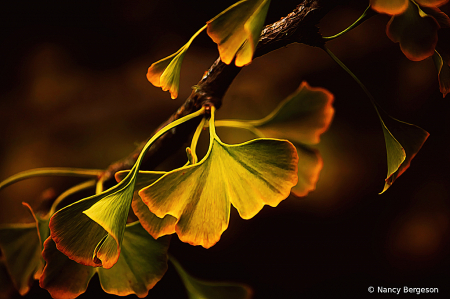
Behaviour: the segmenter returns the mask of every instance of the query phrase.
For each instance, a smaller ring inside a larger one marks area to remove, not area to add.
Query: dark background
[[[324,165],[316,190],[304,198],[289,197],[276,208],[266,207],[251,220],[242,220],[233,208],[229,226],[218,244],[207,250],[182,243],[174,236],[169,250],[191,274],[204,279],[243,282],[254,288],[254,298],[374,297],[367,290],[369,286],[402,287],[438,287],[441,295],[449,295],[450,186],[447,174],[450,160],[449,129],[449,100],[441,97],[433,60],[411,62],[404,57],[399,48],[385,36],[385,26],[390,17],[380,14],[328,45],[366,85],[381,105],[394,117],[420,126],[432,134],[409,168],[384,195],[380,195],[387,170],[383,136],[378,119],[367,98],[357,84],[321,50],[304,45],[291,45],[257,59],[240,73],[225,97],[217,118],[262,118],[305,79],[310,85],[328,88],[335,96],[335,119],[317,147],[323,156]],[[195,40],[184,59],[179,99],[170,101],[170,95],[151,85],[144,76],[149,65],[180,48],[199,27],[235,1],[183,1],[119,0],[115,1],[34,1],[3,1],[0,8],[0,179],[31,168],[53,166],[103,168],[133,151],[136,143],[146,139],[154,129],[179,107],[203,74],[218,56],[215,44],[204,33]],[[37,178],[15,184],[0,192],[0,223],[31,222],[30,216],[20,203],[27,200],[34,209],[80,180],[64,178]],[[368,1],[354,1],[354,6],[337,8],[320,23],[323,35],[332,35],[346,28],[362,13]],[[149,298],[187,298],[181,282],[170,264],[167,274],[149,293]],[[275,21],[293,10],[297,1],[272,1],[267,23]],[[83,298],[102,295],[98,279],[94,278]],[[48,293],[35,284],[26,298],[48,297]],[[231,138],[230,133],[219,131],[225,142]],[[169,161],[160,168],[171,166]]]

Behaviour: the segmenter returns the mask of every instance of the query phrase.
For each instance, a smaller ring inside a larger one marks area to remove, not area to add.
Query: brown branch
[[[276,22],[265,27],[262,32],[254,56],[256,58],[274,50],[284,47],[295,42],[321,47],[324,43],[316,25],[335,5],[346,1],[326,0],[303,0],[290,14]],[[206,103],[210,103],[219,109],[222,104],[222,99],[228,88],[241,69],[233,64],[227,65],[218,58],[199,82],[191,94],[181,107],[166,121],[157,128],[156,132],[171,122],[199,109]],[[152,169],[184,145],[199,122],[191,121],[178,127],[173,131],[166,133],[154,143],[146,155],[141,168],[146,169]],[[135,151],[125,158],[110,165],[105,173],[105,179],[111,178],[117,171],[131,168],[135,162],[145,142],[143,142]]]

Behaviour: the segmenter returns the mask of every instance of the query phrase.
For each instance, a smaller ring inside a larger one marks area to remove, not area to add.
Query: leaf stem
[[[265,137],[263,133],[259,130],[251,123],[246,121],[232,120],[219,120],[215,122],[215,126],[218,127],[230,127],[235,128],[246,129],[250,131],[258,137],[260,138],[264,138]]]
[[[378,110],[378,105],[375,100],[375,99],[366,87],[352,71],[340,60],[325,46],[324,45],[322,49],[335,61],[335,62],[351,76],[364,92],[367,96],[375,109],[375,110],[381,121],[383,123],[381,116]]]
[[[371,17],[375,15],[375,13],[374,11],[370,9],[370,4],[365,10],[361,16],[352,24],[347,28],[341,32],[338,33],[332,36],[324,37],[322,37],[323,39],[327,41],[332,40],[339,37],[344,34],[348,32],[358,26],[365,21]]]
[[[197,127],[197,128],[193,136],[191,143],[192,165],[193,164],[197,163],[198,159],[196,153],[196,148],[198,141],[203,129],[206,122],[206,118],[204,117]]]
[[[12,184],[22,180],[34,177],[43,176],[64,176],[87,177],[98,177],[102,175],[104,171],[103,170],[91,169],[70,168],[58,167],[48,167],[46,168],[37,168],[20,172],[8,178],[0,183],[0,190]]]

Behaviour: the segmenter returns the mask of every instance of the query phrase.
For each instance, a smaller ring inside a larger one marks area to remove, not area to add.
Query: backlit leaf
[[[262,30],[267,13],[270,4],[270,0],[242,0],[231,6],[209,21],[207,23],[207,32],[213,41],[217,44],[221,60],[229,65],[236,56],[235,64],[239,67],[249,64],[251,61]]]
[[[399,42],[402,51],[408,59],[415,61],[419,61],[431,56],[434,54],[436,44],[438,39],[437,32],[439,25],[435,18],[424,13],[417,4],[408,1],[408,8],[400,15],[393,16],[387,25],[386,32],[389,38],[394,42]]]
[[[111,269],[97,268],[80,264],[75,262],[59,251],[51,238],[46,239],[43,255],[47,263],[40,281],[40,286],[48,290],[54,299],[71,299],[76,297],[85,292],[89,282],[95,273],[98,273],[101,285],[105,292],[116,295],[123,296],[130,294],[135,294],[140,297],[145,297],[150,289],[161,279],[167,269],[167,251],[170,237],[166,237],[156,241],[144,230],[138,222],[130,224],[126,226],[121,254],[116,264]]]
[[[317,144],[320,140],[320,135],[328,129],[334,114],[334,108],[332,107],[333,95],[323,88],[313,88],[303,81],[299,88],[291,95],[284,100],[267,116],[261,120],[243,121],[248,124],[252,125],[264,134],[264,136],[287,139],[295,143],[310,144]]]
[[[127,219],[132,200],[137,173],[143,157],[155,140],[178,125],[204,114],[205,108],[196,111],[172,122],[156,133],[147,143],[142,150],[133,167],[126,177],[116,185],[107,190],[100,193],[80,200],[57,211],[50,220],[51,236],[59,250],[78,263],[89,266],[101,266],[107,269],[112,267],[117,261],[119,257]]]
[[[136,222],[127,226],[124,237],[121,254],[117,263],[111,269],[97,268],[101,285],[105,292],[116,295],[123,296],[134,294],[141,298],[146,297],[149,291],[163,276],[167,269],[167,250],[169,245],[170,237],[166,236],[156,241],[143,229],[139,222]]]
[[[146,231],[156,239],[162,236],[175,233],[175,226],[177,219],[171,215],[167,215],[162,218],[160,218],[155,215],[149,210],[148,206],[143,203],[138,193],[139,190],[152,184],[167,172],[141,171],[138,173],[132,205],[133,211],[138,218],[141,224]],[[115,179],[119,182],[126,176],[129,171],[120,171],[115,174]]]
[[[243,284],[227,282],[215,282],[202,280],[195,278],[188,274],[174,258],[170,256],[170,260],[174,266],[181,278],[185,286],[188,293],[189,299],[246,299],[250,298],[252,294],[252,290],[247,286]]]
[[[390,117],[384,118],[388,122],[389,130],[384,121],[380,118],[382,125],[386,145],[388,169],[388,173],[385,182],[384,190],[381,193],[385,192],[393,183],[410,165],[411,161],[420,149],[428,137],[430,135],[425,131],[417,126],[400,121]]]
[[[129,209],[131,203],[135,180],[134,174],[129,176],[119,184],[99,194],[83,199],[65,207],[54,214],[50,221],[51,236],[59,250],[75,261],[84,265],[95,266],[102,266],[109,269],[116,262],[120,253],[120,245],[122,241]]]
[[[172,99],[177,98],[179,89],[180,74],[181,70],[181,65],[185,54],[192,42],[198,34],[206,28],[206,26],[204,26],[192,36],[190,40],[181,48],[175,53],[152,64],[149,68],[147,74],[147,78],[153,85],[157,87],[161,87],[163,91],[169,91]]]
[[[228,226],[230,210],[230,203],[235,206],[242,218],[249,219],[258,213],[265,204],[275,206],[289,195],[291,187],[297,183],[297,166],[298,158],[294,146],[288,141],[272,139],[258,139],[236,145],[228,145],[220,141],[215,132],[214,121],[214,107],[212,107],[210,126],[210,144],[207,154],[200,162],[170,171],[150,186],[143,189],[139,193],[143,201],[156,216],[160,218],[170,215],[178,219],[175,229],[181,241],[196,245],[201,245],[206,248],[213,246],[219,239],[222,233]]]

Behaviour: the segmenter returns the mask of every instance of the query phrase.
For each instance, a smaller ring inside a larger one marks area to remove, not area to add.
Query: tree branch
[[[323,46],[324,42],[316,26],[319,21],[336,5],[347,1],[325,0],[303,0],[290,14],[276,22],[266,26],[263,30],[258,44],[254,54],[254,59],[272,51],[296,42],[318,47]],[[218,109],[222,106],[222,99],[230,85],[241,69],[232,63],[228,66],[218,58],[199,82],[191,94],[179,109],[155,131],[155,133],[171,122],[199,109],[206,103],[210,103]],[[198,124],[196,121],[190,121],[165,134],[154,143],[146,155],[140,168],[147,169],[152,169],[175,152],[186,143]],[[106,180],[113,177],[115,172],[132,167],[146,142],[142,142],[129,156],[110,165],[104,175]]]

